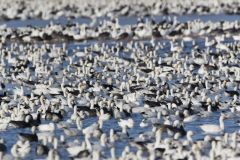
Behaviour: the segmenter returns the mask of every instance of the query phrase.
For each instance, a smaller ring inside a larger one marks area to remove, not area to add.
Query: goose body
[[[189,116],[183,119],[183,122],[186,123],[192,122],[197,120],[198,118],[199,120],[199,116],[197,115],[192,115],[190,116]]]
[[[44,132],[53,132],[55,129],[55,124],[54,123],[50,123],[48,124],[42,124],[37,127],[39,131]]]
[[[223,131],[224,131],[224,124],[223,119],[224,121],[224,117],[222,114],[219,119],[219,125],[212,124],[208,124],[202,125],[199,127],[206,133],[213,133],[213,134],[215,133],[219,133]]]

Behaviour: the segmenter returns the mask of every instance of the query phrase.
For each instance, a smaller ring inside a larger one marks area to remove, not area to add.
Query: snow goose
[[[22,142],[24,141],[17,141],[17,143],[13,145],[12,149],[11,147],[11,152],[14,157],[19,158],[17,157],[23,158],[29,153],[31,149],[30,142],[28,141]]]
[[[141,128],[144,128],[148,126],[149,124],[147,119],[143,119],[140,124],[139,124]]]
[[[38,144],[36,147],[36,154],[40,156],[45,155],[47,154],[49,150],[47,146],[42,144]]]
[[[216,44],[216,42],[213,38],[210,42],[208,37],[207,36],[205,39],[205,47],[210,47]]]
[[[8,126],[8,123],[0,123],[0,131],[6,130]]]
[[[48,124],[42,124],[37,127],[39,131],[44,132],[53,132],[55,129],[55,124],[54,123],[50,123]]]
[[[99,118],[99,122],[98,120],[99,126],[99,128],[102,128],[103,124],[103,122],[110,119],[111,115],[108,113],[104,113],[104,111],[102,108],[100,111]]]
[[[224,123],[225,115],[223,114],[222,113],[219,119],[219,125],[213,124],[205,124],[200,126],[201,129],[206,133],[210,133],[214,134],[215,133],[219,133],[223,131],[224,131]]]
[[[47,158],[49,160],[60,160],[60,158],[59,154],[56,149],[53,149],[49,150]]]
[[[83,125],[82,121],[80,117],[77,117],[76,120],[76,125],[78,130],[82,130],[83,126]]]
[[[184,117],[183,122],[185,123],[189,123],[195,121],[199,118],[199,115],[195,114],[194,115],[190,115],[188,110],[184,110],[183,115],[184,113]]]
[[[127,128],[132,128],[134,125],[134,121],[130,118],[126,120],[120,119],[120,121],[118,123],[121,128],[122,128],[122,132],[126,134],[127,132]]]
[[[90,135],[94,133],[95,132],[97,132],[95,131],[99,129],[99,124],[97,123],[92,123],[94,124],[90,125],[82,130],[83,134],[86,135]]]

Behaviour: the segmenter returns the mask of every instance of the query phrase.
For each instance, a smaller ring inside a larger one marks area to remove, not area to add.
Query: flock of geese
[[[81,24],[69,21],[67,25],[55,24],[51,23],[44,27],[31,26],[11,28],[6,25],[0,25],[0,159],[46,159],[50,160],[67,159],[92,159],[96,160],[105,159],[119,160],[138,159],[154,160],[159,159],[189,159],[193,160],[212,159],[240,159],[240,102],[239,98],[240,66],[240,21],[230,22],[226,21],[214,22],[197,20],[182,22],[175,18],[166,18],[160,21],[150,18],[139,18],[136,24],[128,25],[121,25],[118,18],[110,16],[97,24],[94,18],[91,24]],[[63,1],[58,6],[54,0],[50,6],[55,4],[57,9],[50,14],[58,16],[70,15],[74,12],[71,5],[66,7],[67,2]],[[209,5],[194,11],[194,7],[200,4],[190,0],[188,5],[192,4],[192,10],[183,12],[193,13],[198,12],[217,12],[219,6],[211,3],[215,8]],[[5,15],[5,19],[13,19],[23,14],[32,12],[27,10],[32,7],[21,8],[14,12],[4,10],[6,14],[17,14],[11,17]],[[108,14],[118,15],[130,15],[126,12],[138,15],[129,5]],[[175,3],[168,3],[164,6],[166,14],[173,13],[173,9],[180,13],[181,5],[170,8]],[[15,5],[23,6],[27,4],[31,6],[35,3],[20,0]],[[92,10],[97,17],[102,16],[104,8],[99,7],[98,11]],[[38,8],[31,16],[45,16]],[[112,9],[112,5],[108,4],[106,10]],[[221,5],[221,7],[231,8],[231,5]],[[76,11],[83,11],[77,8],[80,3],[76,3]],[[147,7],[139,3],[140,8]],[[159,8],[161,3],[154,3]],[[65,6],[65,10],[57,8]],[[233,9],[234,14],[240,12]],[[75,12],[76,16],[83,13]]]
[[[99,0],[101,1],[91,0],[86,1],[84,0],[54,0],[50,1],[46,0],[42,0],[37,2],[29,0],[9,0],[11,1],[0,0],[0,18],[5,20],[22,19],[20,20],[33,19],[38,18],[47,20],[48,19],[57,19],[63,17],[75,18],[82,17],[92,18],[101,17],[109,17],[132,16],[147,16],[151,15],[188,14],[217,14],[221,13],[232,14],[240,14],[240,5],[239,0],[213,0],[209,1],[203,0],[184,0],[186,1],[178,0],[130,0]]]
[[[239,158],[240,152],[239,115],[240,111],[239,90],[240,71],[239,66],[239,36],[232,33],[238,33],[238,22],[202,22],[198,20],[191,22],[183,23],[173,19],[167,19],[160,22],[140,19],[136,25],[120,26],[117,19],[112,20],[105,20],[98,26],[88,26],[77,24],[69,24],[65,26],[51,24],[43,28],[26,27],[14,29],[5,26],[1,28],[1,76],[0,94],[1,100],[0,119],[1,141],[0,145],[1,159],[40,157],[51,159],[73,158],[98,159],[215,159]],[[224,120],[231,121],[236,127],[232,130],[228,130],[228,126],[224,125]],[[210,119],[209,123],[197,125],[197,121],[206,118]],[[82,38],[79,42],[70,36],[77,36],[77,32]],[[211,120],[214,116],[218,116],[219,122]],[[190,124],[196,126],[189,129]],[[52,36],[51,40],[46,38]]]
[[[8,27],[6,24],[0,25],[1,42],[4,43],[9,41],[18,42],[24,42],[28,43],[33,42],[49,42],[53,43],[66,42],[80,42],[97,40],[98,41],[128,41],[133,40],[137,41],[142,40],[148,40],[152,41],[162,39],[171,40],[171,51],[177,51],[181,50],[183,46],[177,46],[173,44],[179,37],[185,42],[193,43],[194,46],[196,37],[205,38],[204,47],[210,47],[215,46],[216,48],[228,51],[230,49],[219,43],[227,39],[235,41],[240,41],[240,25],[239,21],[220,21],[214,22],[210,21],[202,21],[198,19],[191,21],[184,22],[180,21],[175,17],[164,17],[159,21],[155,20],[155,17],[150,18],[142,17],[143,18],[138,18],[136,24],[121,24],[118,18],[113,18],[101,20],[97,19],[92,19],[90,24],[68,21],[66,25],[59,23],[50,23],[44,27],[37,27],[30,25],[14,28]]]

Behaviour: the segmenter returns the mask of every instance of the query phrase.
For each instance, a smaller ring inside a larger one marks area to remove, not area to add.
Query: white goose
[[[109,120],[111,117],[112,116],[108,113],[104,113],[103,109],[101,109],[99,115],[99,119],[98,124],[99,122],[99,127],[102,128],[103,126],[103,122]]]
[[[17,143],[13,145],[12,149],[11,147],[11,152],[14,157],[19,158],[19,157],[22,158],[26,156],[30,151],[31,150],[30,143],[29,141],[24,141],[26,142],[21,141],[17,141]]]
[[[54,123],[50,123],[48,124],[42,124],[38,126],[38,130],[42,132],[53,132],[55,129],[55,124]]]
[[[219,119],[219,125],[212,124],[208,124],[202,125],[199,127],[206,133],[218,133],[223,131],[224,129],[224,124],[223,120],[225,119],[225,115],[223,114],[222,113]]]
[[[122,128],[122,131],[125,135],[127,132],[127,128],[132,128],[134,126],[134,122],[130,117],[128,120],[120,119],[120,121],[118,123],[121,128]]]

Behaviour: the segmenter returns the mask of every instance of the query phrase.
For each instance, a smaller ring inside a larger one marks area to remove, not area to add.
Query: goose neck
[[[220,117],[219,121],[220,125],[220,127],[223,131],[224,129],[224,124],[223,117]]]

